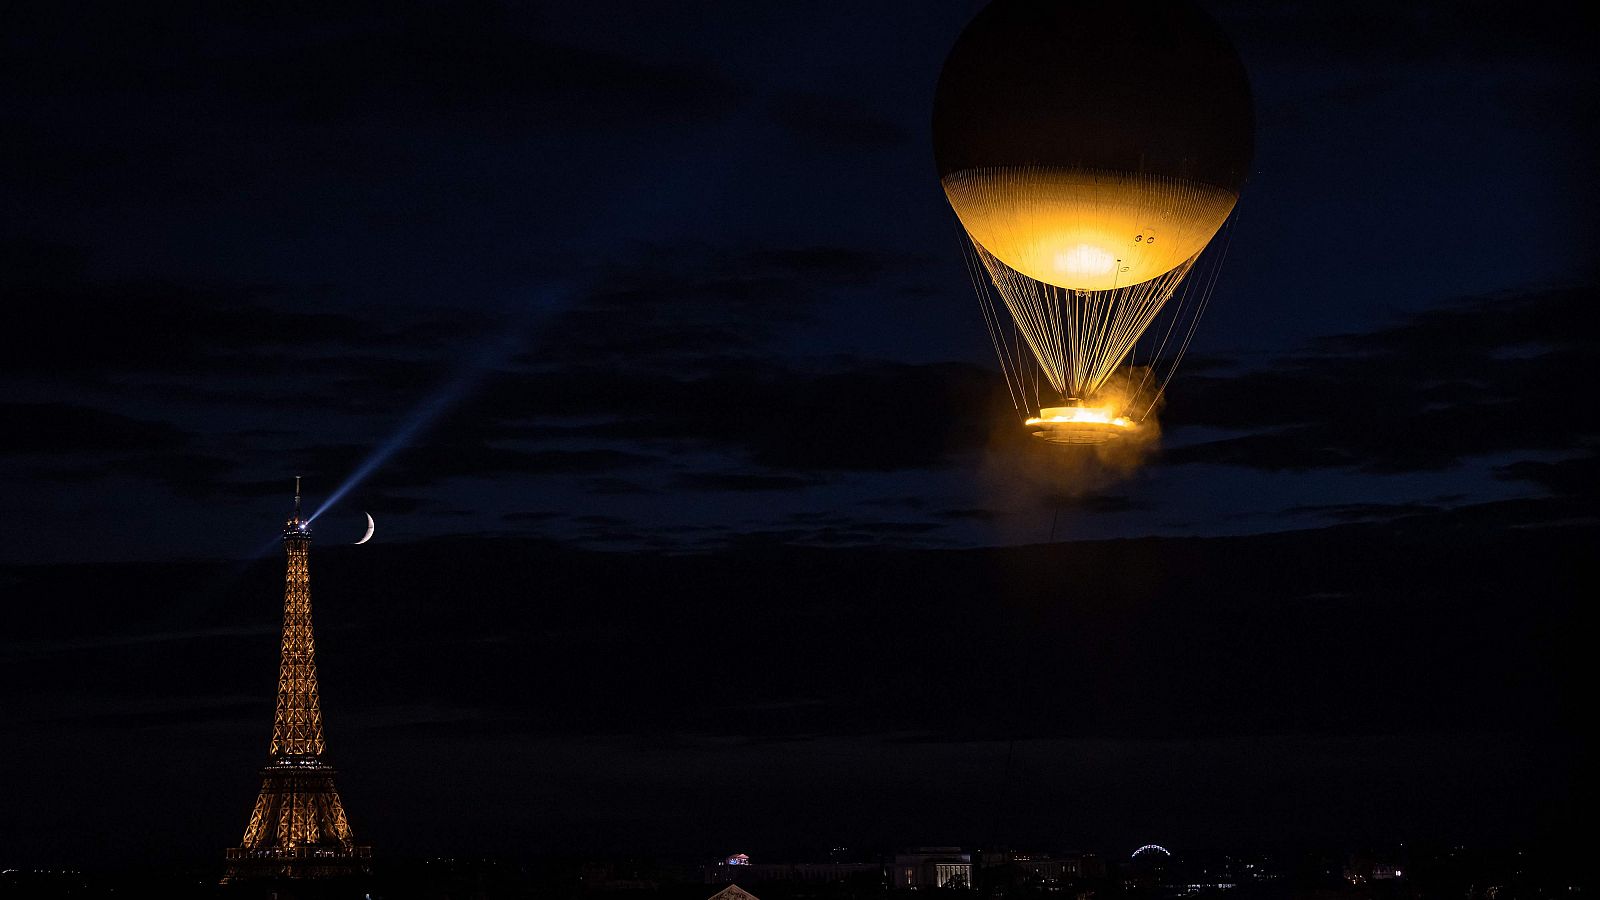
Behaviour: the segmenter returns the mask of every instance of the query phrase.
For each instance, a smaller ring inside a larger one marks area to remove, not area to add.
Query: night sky
[[[220,857],[243,829],[270,728],[282,561],[273,542],[300,474],[314,509],[386,446],[395,450],[316,521],[312,568],[330,749],[357,835],[388,851],[783,853],[833,845],[1004,842],[1087,847],[1380,839],[1514,843],[1548,838],[1575,805],[1578,604],[1596,585],[1575,563],[1594,548],[1597,422],[1586,366],[1594,357],[1592,82],[1588,34],[1556,6],[1463,3],[1205,4],[1238,44],[1256,91],[1258,146],[1215,297],[1161,414],[1162,450],[1131,473],[1062,472],[1018,431],[961,259],[959,231],[936,180],[927,126],[940,62],[979,2],[605,3],[277,4],[269,11],[200,4],[29,4],[8,9],[0,81],[6,115],[0,372],[7,521],[0,594],[0,864]]]

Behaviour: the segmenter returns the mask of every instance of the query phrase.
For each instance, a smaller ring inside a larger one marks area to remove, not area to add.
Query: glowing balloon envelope
[[[1132,395],[1106,398],[1101,393],[1233,211],[1253,153],[1253,111],[1247,78],[1236,53],[1216,25],[1192,5],[1175,0],[994,0],[964,30],[943,66],[933,116],[934,151],[944,192],[972,243],[975,262],[1005,307],[1017,334],[1060,399],[1032,396],[1025,412],[1044,438],[1078,444],[1102,441],[1136,425]],[[995,319],[989,322],[1005,367],[1017,362],[1004,349]],[[1008,384],[1027,382],[1029,373],[1008,370]]]

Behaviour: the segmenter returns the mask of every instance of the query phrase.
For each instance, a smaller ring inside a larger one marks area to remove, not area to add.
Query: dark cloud
[[[913,521],[908,518],[885,519],[819,511],[796,513],[789,516],[787,521],[795,527],[765,529],[743,532],[736,541],[722,540],[722,545],[751,546],[763,543],[826,547],[856,547],[890,545],[929,547],[946,546],[949,542],[939,534],[949,523],[940,521]]]
[[[930,538],[931,534],[944,526],[936,523],[888,522],[862,522],[842,525],[830,525],[812,528],[771,528],[746,531],[715,542],[714,546],[741,549],[790,546],[829,548],[865,548],[891,546],[938,546],[949,542]]]
[[[861,108],[848,98],[800,92],[787,92],[771,100],[770,108],[774,117],[796,135],[827,144],[866,149],[889,147],[906,142],[911,135],[899,124]]]
[[[1585,366],[1598,350],[1593,333],[1573,326],[1596,297],[1593,287],[1576,287],[1487,297],[1414,315],[1399,324],[1368,333],[1319,339],[1306,353],[1237,374],[1199,374],[1174,380],[1163,423],[1250,431],[1237,436],[1169,448],[1162,456],[1167,463],[1213,463],[1271,470],[1346,468],[1369,472],[1448,470],[1470,457],[1504,453],[1575,450],[1600,434],[1595,405],[1575,401]]]
[[[994,510],[968,507],[969,508],[955,508],[938,511],[936,515],[942,518],[957,521],[972,521],[987,522],[995,520],[1000,514]]]
[[[437,484],[447,479],[511,475],[567,475],[617,471],[655,462],[654,456],[613,449],[589,449],[513,448],[494,445],[443,429],[434,436],[421,438],[400,450],[366,484],[368,489],[380,491],[397,487],[409,489]],[[360,445],[303,446],[293,456],[303,462],[304,472],[318,484],[338,484],[370,454],[372,448]]]
[[[592,495],[615,496],[638,495],[655,493],[655,490],[632,480],[614,477],[597,477],[584,479],[582,485],[584,492]]]
[[[915,496],[906,496],[904,497],[885,497],[866,500],[861,501],[860,505],[876,508],[918,511],[927,508],[929,502],[927,498]]]
[[[819,471],[892,471],[942,465],[959,452],[977,450],[988,438],[991,411],[998,409],[999,390],[990,371],[958,364],[913,365],[877,363],[830,373],[771,372],[753,373],[749,381],[713,380],[699,385],[709,402],[702,413],[661,423],[668,432],[676,425],[682,435],[715,440],[743,450],[752,462],[773,468]]]
[[[680,270],[646,290],[655,261],[571,302],[539,338],[561,364],[534,354],[491,371],[438,424],[401,451],[370,483],[362,504],[386,512],[412,512],[429,502],[413,491],[456,478],[558,478],[597,498],[643,496],[665,484],[696,492],[791,491],[824,483],[833,475],[940,468],[984,448],[1009,426],[999,381],[984,368],[953,363],[916,365],[847,358],[808,360],[774,352],[787,328],[805,321],[828,286],[871,282],[904,261],[835,248],[764,249],[733,258],[666,254]],[[1249,432],[1167,449],[1165,463],[1217,463],[1272,471],[1336,468],[1381,472],[1446,469],[1472,457],[1498,453],[1573,452],[1597,430],[1590,410],[1570,404],[1568,391],[1594,340],[1563,325],[1590,296],[1585,288],[1488,297],[1423,313],[1378,331],[1319,339],[1304,352],[1252,369],[1219,358],[1175,381],[1166,424]],[[219,404],[257,395],[289,412],[326,406],[397,420],[450,371],[440,358],[472,331],[491,331],[494,320],[446,322],[388,309],[377,326],[352,313],[283,313],[267,297],[231,304],[174,286],[97,285],[74,275],[71,254],[44,254],[24,282],[50,300],[39,308],[75,309],[103,354],[79,358],[85,378],[115,392],[127,378],[168,379],[167,398]],[[64,482],[134,476],[195,499],[274,496],[282,492],[281,477],[240,478],[261,470],[263,457],[290,458],[312,484],[338,484],[373,450],[370,443],[311,444],[293,430],[248,429],[242,440],[118,416],[97,424],[91,407],[65,403],[27,429],[22,443],[41,453],[96,450],[98,455],[35,465],[34,474]],[[853,544],[937,532],[843,522],[786,533],[799,543]],[[44,370],[70,339],[42,328],[32,343],[14,338],[14,377]],[[1091,513],[1144,512],[1151,504],[1134,494],[1078,496],[1067,491],[1058,502]],[[1342,509],[1290,508],[1285,516],[1376,517],[1380,508],[1353,503]],[[588,537],[657,546],[632,523],[619,522]],[[1497,477],[1542,484],[1558,475],[1534,463],[1503,468]],[[776,317],[768,312],[765,284],[805,283]],[[282,378],[257,378],[259,373],[307,370],[308,391],[283,390]],[[992,514],[977,510],[941,516],[943,521],[985,522]],[[158,354],[147,349],[169,333],[183,336]],[[689,467],[670,461],[685,450],[705,458]],[[727,330],[728,341],[710,340],[703,328]],[[194,372],[210,387],[185,392]],[[713,543],[731,537],[726,531],[693,539]]]
[[[945,527],[942,523],[930,522],[880,521],[858,525],[860,529],[883,535],[905,534],[910,535],[922,535]]]
[[[549,521],[553,519],[561,518],[564,514],[551,511],[525,511],[521,512],[504,513],[501,517],[503,521],[515,523],[528,522],[536,523]]]
[[[1356,69],[1383,63],[1449,63],[1491,65],[1511,60],[1572,62],[1586,57],[1583,39],[1558,23],[1571,17],[1570,7],[1548,2],[1514,6],[1483,0],[1460,2],[1441,0],[1395,4],[1372,0],[1306,7],[1235,0],[1215,0],[1206,4],[1257,60],[1295,60],[1302,63],[1338,62]]]
[[[0,374],[18,378],[49,376],[105,387],[137,378],[174,378],[168,389],[202,399],[265,399],[272,392],[294,404],[348,397],[359,383],[384,385],[393,395],[436,376],[433,362],[415,359],[417,353],[438,352],[463,336],[487,331],[488,319],[471,315],[443,315],[385,306],[380,315],[318,309],[318,304],[300,302],[288,288],[244,285],[212,289],[157,280],[104,282],[85,277],[73,250],[28,242],[10,242],[5,254],[18,264],[0,273],[0,286],[12,307],[13,326],[0,335]],[[324,380],[315,393],[285,391],[285,384],[305,377]]]
[[[1600,489],[1600,456],[1592,454],[1554,462],[1534,461],[1522,461],[1497,468],[1495,473],[1497,477],[1507,480],[1531,482],[1558,496],[1592,498]]]
[[[1056,493],[1046,495],[1040,498],[1041,505],[1052,508],[1099,514],[1109,514],[1141,510],[1151,508],[1147,502],[1125,495]]]
[[[911,261],[893,254],[856,248],[828,246],[754,248],[737,254],[706,246],[668,245],[641,248],[629,266],[609,266],[597,285],[540,327],[535,346],[522,360],[533,367],[603,365],[629,372],[692,374],[706,361],[759,358],[772,353],[779,338],[798,325],[814,322],[841,288],[863,288]]]
[[[716,115],[733,107],[741,93],[736,83],[712,69],[649,62],[549,40],[537,19],[523,11],[496,3],[415,4],[403,9],[298,6],[292,10],[248,11],[181,3],[148,10],[101,3],[90,17],[36,6],[25,29],[33,40],[12,45],[4,71],[10,84],[27,86],[34,95],[80,95],[146,105],[152,131],[167,122],[193,129],[164,98],[184,96],[190,113],[244,122],[255,116],[319,125],[361,118],[440,119],[523,131],[558,119],[563,125],[624,130]],[[77,64],[81,55],[94,59],[93,65]]]
[[[181,449],[187,443],[186,434],[169,423],[147,421],[115,413],[64,403],[0,403],[0,421],[4,421],[7,433],[6,444],[9,452],[51,455],[113,450],[139,452],[171,452]]]
[[[1324,518],[1347,522],[1374,520],[1386,520],[1404,516],[1421,515],[1439,512],[1440,507],[1419,503],[1355,503],[1351,504],[1306,505],[1289,507],[1283,511],[1285,515]]]
[[[5,373],[20,382],[55,377],[51,393],[94,395],[121,406],[137,398],[182,415],[175,425],[113,416],[94,422],[88,406],[62,404],[50,421],[32,421],[54,407],[27,410],[25,446],[46,454],[95,449],[95,458],[51,460],[31,471],[60,482],[124,476],[151,481],[193,500],[266,497],[282,493],[282,459],[314,485],[338,485],[372,453],[376,444],[462,367],[458,354],[486,370],[432,426],[406,444],[364,488],[363,505],[386,512],[410,512],[425,500],[409,493],[454,478],[590,476],[577,485],[591,496],[621,497],[654,491],[647,476],[623,478],[621,472],[661,466],[660,449],[693,447],[710,462],[702,472],[656,471],[682,491],[788,490],[822,482],[816,472],[905,470],[938,465],[982,443],[985,412],[965,400],[991,401],[998,388],[982,369],[952,364],[915,366],[854,359],[798,360],[776,348],[786,330],[809,321],[835,288],[860,288],[907,262],[892,255],[830,246],[766,247],[735,255],[647,247],[635,265],[607,273],[604,285],[581,293],[534,329],[536,350],[509,364],[491,357],[486,338],[513,326],[493,313],[446,315],[392,307],[325,312],[276,288],[195,288],[169,282],[105,282],[86,277],[81,255],[58,246],[12,243],[18,264],[4,276],[22,317],[5,342]],[[365,418],[372,443],[319,443],[301,425],[325,421],[323,410]],[[882,424],[890,414],[922,421],[914,439]],[[264,409],[290,428],[259,427]]]
[[[892,254],[860,247],[830,246],[805,246],[801,247],[771,247],[754,250],[741,260],[735,259],[745,271],[764,272],[806,284],[827,286],[863,284],[894,267],[906,265],[918,261],[899,257]]]
[[[211,499],[217,496],[216,486],[233,476],[240,464],[237,460],[193,452],[158,452],[142,454],[135,448],[123,446],[117,448],[119,454],[100,461],[78,465],[54,463],[41,466],[35,473],[42,477],[66,483],[88,481],[117,476],[126,476],[159,484],[177,496],[196,499]],[[281,494],[281,481],[276,485]]]
[[[733,456],[779,476],[794,472],[895,471],[943,465],[960,453],[982,448],[1005,405],[1003,384],[988,369],[957,363],[915,365],[866,360],[842,360],[819,371],[775,360],[763,362],[705,358],[697,374],[662,373],[650,381],[612,368],[568,369],[560,373],[527,372],[497,378],[456,415],[487,436],[519,436],[607,442],[681,442]],[[587,418],[595,420],[548,429],[518,425],[543,418]],[[619,405],[618,398],[643,398]]]
[[[404,515],[418,511],[433,504],[432,500],[420,497],[394,495],[389,493],[371,490],[362,492],[360,505],[363,510],[370,513]],[[435,515],[462,515],[460,510],[438,510]]]
[[[419,438],[394,454],[377,473],[362,483],[361,506],[375,512],[410,513],[436,501],[394,492],[425,489],[453,479],[503,476],[560,477],[635,469],[657,463],[657,456],[605,448],[574,449],[501,447],[445,431],[433,436]],[[233,458],[166,452],[155,456],[118,445],[123,454],[102,461],[79,464],[40,463],[36,474],[62,481],[86,481],[118,475],[147,479],[163,485],[178,495],[199,499],[281,497],[285,490],[283,477],[240,479],[240,473],[261,470],[265,448],[249,449]],[[304,445],[286,452],[296,463],[295,472],[327,491],[342,483],[374,450],[370,445]]]
[[[766,474],[743,472],[705,472],[681,474],[674,482],[676,486],[692,490],[757,492],[796,490],[816,485],[819,481],[814,478],[776,474]]]

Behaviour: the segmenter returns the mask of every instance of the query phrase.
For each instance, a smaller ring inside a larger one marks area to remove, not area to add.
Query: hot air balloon
[[[1135,431],[1163,392],[1214,286],[1214,271],[1196,267],[1234,209],[1253,154],[1254,117],[1246,70],[1223,33],[1203,12],[1179,0],[994,0],[962,32],[940,72],[933,115],[934,150],[942,187],[968,239],[971,271],[1014,403],[1037,436],[1058,443],[1098,443]]]

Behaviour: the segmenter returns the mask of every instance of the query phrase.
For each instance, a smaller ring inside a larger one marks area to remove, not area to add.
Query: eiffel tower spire
[[[227,851],[228,868],[223,883],[259,877],[294,878],[336,877],[366,872],[371,848],[356,845],[334,782],[334,769],[321,759],[325,749],[316,669],[309,580],[310,525],[301,515],[300,478],[296,478],[295,507],[282,532],[287,561],[279,679],[273,730],[261,788],[240,846]]]

